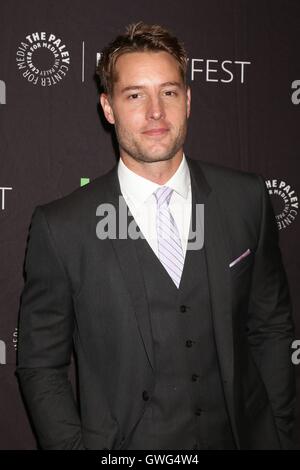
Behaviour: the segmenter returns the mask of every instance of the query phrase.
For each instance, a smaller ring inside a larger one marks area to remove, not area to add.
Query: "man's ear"
[[[115,121],[113,112],[108,95],[104,93],[103,92],[100,96],[100,103],[102,107],[104,114],[107,120],[110,124],[115,124]]]
[[[190,115],[191,107],[191,88],[188,86],[186,91],[187,95],[187,117],[191,116]]]

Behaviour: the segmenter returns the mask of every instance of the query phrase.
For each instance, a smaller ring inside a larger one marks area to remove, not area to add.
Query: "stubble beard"
[[[136,161],[146,163],[153,163],[162,161],[166,161],[172,159],[183,146],[186,138],[187,130],[187,120],[180,126],[177,135],[165,150],[161,150],[157,152],[157,154],[153,151],[147,149],[145,145],[136,140],[131,134],[127,132],[126,128],[116,125],[115,124],[115,129],[120,149]]]

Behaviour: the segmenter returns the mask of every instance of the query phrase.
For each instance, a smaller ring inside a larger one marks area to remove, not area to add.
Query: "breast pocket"
[[[251,267],[253,266],[254,258],[254,251],[248,248],[249,252],[245,251],[244,250],[244,254],[240,255],[240,259],[238,258],[234,259],[229,266],[230,273],[233,279],[241,276],[242,274],[247,272],[247,271],[251,272]]]

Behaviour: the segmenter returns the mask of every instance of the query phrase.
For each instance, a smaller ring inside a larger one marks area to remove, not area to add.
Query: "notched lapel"
[[[127,238],[118,238],[119,230],[119,197],[122,197],[117,172],[117,166],[115,170],[110,173],[110,181],[108,185],[107,200],[115,207],[117,216],[116,231],[117,235],[117,239],[110,239],[118,260],[125,284],[129,292],[132,302],[139,330],[143,341],[147,356],[153,370],[154,370],[154,361],[153,344],[151,327],[150,316],[143,278],[135,246],[135,240]],[[131,215],[128,219],[128,224],[135,220]],[[126,205],[127,211],[128,206]]]
[[[210,188],[198,163],[188,160],[191,174],[192,186],[192,193],[196,204],[204,204],[204,244],[206,256],[212,309],[213,318],[218,350],[224,377],[232,379],[233,373],[233,363],[231,310],[229,256],[229,242],[227,239],[226,223],[223,219],[222,211],[215,192]],[[193,218],[195,213],[195,204],[193,204]]]
[[[188,160],[191,174],[192,183],[195,189],[194,193],[196,203],[204,203],[204,244],[206,256],[213,322],[217,349],[224,385],[224,390],[230,414],[232,418],[233,428],[235,427],[236,419],[234,406],[233,393],[234,362],[232,312],[232,306],[230,276],[230,270],[229,266],[230,260],[230,244],[227,236],[228,232],[221,207],[215,191],[209,186],[199,165],[195,162]],[[233,429],[237,439],[238,437],[237,430]]]
[[[125,283],[130,294],[132,301],[138,325],[149,361],[153,370],[154,370],[154,365],[153,344],[149,309],[143,282],[143,277],[137,256],[136,249],[134,245],[135,241],[127,239],[116,239],[111,241],[119,262]]]

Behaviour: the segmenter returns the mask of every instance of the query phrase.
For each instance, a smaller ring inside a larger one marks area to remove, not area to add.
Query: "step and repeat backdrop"
[[[300,230],[299,199],[300,195],[300,60],[299,52],[300,0],[187,0],[183,2],[167,0],[138,1],[104,0],[0,0],[0,315],[0,449],[36,449],[36,441],[21,397],[15,373],[18,338],[18,316],[23,285],[23,267],[29,224],[35,206],[60,198],[111,169],[116,162],[116,148],[111,131],[104,123],[99,106],[95,69],[102,48],[130,23],[140,21],[162,24],[172,30],[185,44],[189,56],[188,79],[192,93],[192,112],[185,152],[189,157],[263,175],[274,207],[280,234],[280,243],[293,301],[296,337],[291,349],[291,361],[295,364],[298,384],[300,380],[300,248],[299,244]],[[300,418],[297,412],[297,438],[300,445]],[[75,372],[72,364],[71,375]]]

